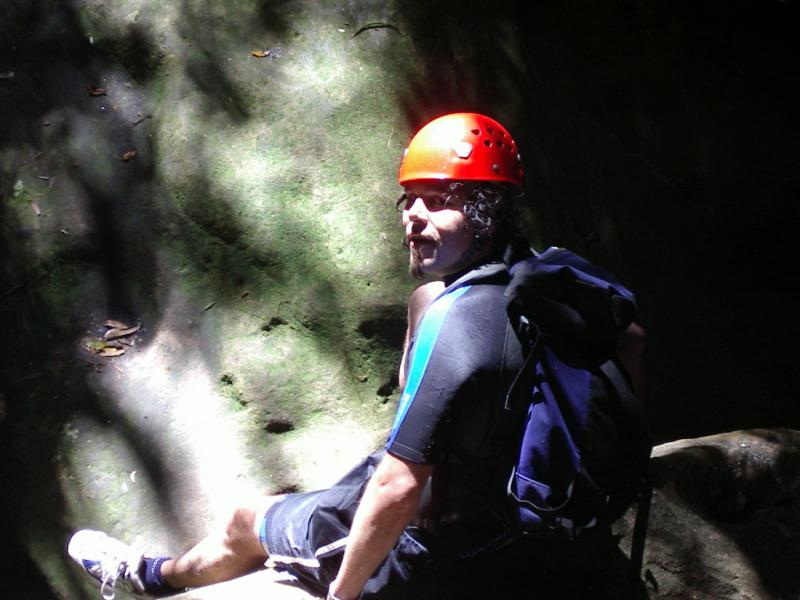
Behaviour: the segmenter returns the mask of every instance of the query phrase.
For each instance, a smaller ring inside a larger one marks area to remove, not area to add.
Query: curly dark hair
[[[519,232],[519,213],[517,208],[523,193],[509,184],[485,182],[479,182],[472,185],[471,191],[465,201],[463,212],[470,222],[475,232],[475,237],[480,240],[490,238],[497,242],[505,242],[515,234]]]

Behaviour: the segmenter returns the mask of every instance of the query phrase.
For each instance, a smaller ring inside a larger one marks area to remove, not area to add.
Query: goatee
[[[409,274],[414,278],[420,280],[424,278],[424,273],[422,269],[423,261],[424,259],[419,249],[411,247],[409,250]]]

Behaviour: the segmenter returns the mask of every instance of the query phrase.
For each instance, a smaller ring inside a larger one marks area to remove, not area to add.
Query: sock
[[[161,566],[167,560],[171,559],[168,557],[144,557],[139,573],[146,593],[156,597],[166,596],[184,591],[183,589],[173,588],[163,577],[161,573]]]

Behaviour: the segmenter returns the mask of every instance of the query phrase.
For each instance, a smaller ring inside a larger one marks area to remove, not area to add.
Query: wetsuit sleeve
[[[497,344],[485,343],[479,317],[474,311],[475,295],[483,286],[464,286],[451,291],[437,299],[428,308],[415,334],[411,351],[406,385],[400,400],[387,445],[387,451],[397,456],[416,463],[433,464],[440,461],[447,442],[448,428],[459,402],[465,395],[481,393],[478,381],[485,362],[496,360],[482,350],[494,348]]]

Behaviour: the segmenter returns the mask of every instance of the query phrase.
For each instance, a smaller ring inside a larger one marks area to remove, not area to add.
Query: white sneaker
[[[106,600],[113,600],[116,591],[122,591],[137,596],[144,596],[144,585],[138,573],[144,556],[122,542],[111,537],[100,531],[86,529],[75,532],[68,545],[68,553],[77,564],[99,584],[102,598]]]

